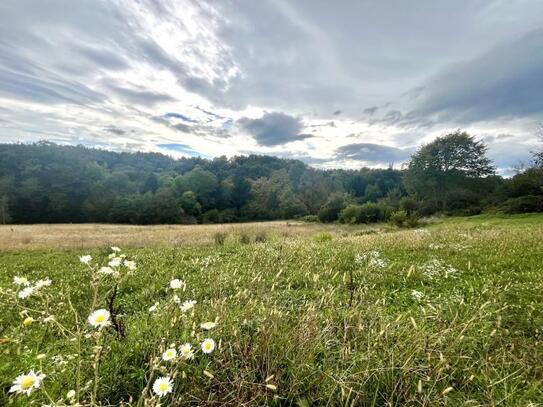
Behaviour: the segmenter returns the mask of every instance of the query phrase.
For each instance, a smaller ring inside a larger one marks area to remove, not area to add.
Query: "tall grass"
[[[0,255],[2,350],[0,405],[52,404],[151,405],[345,405],[381,406],[390,405],[434,406],[479,405],[533,406],[543,404],[543,311],[543,285],[540,255],[543,251],[543,218],[529,218],[455,220],[423,229],[361,235],[350,233],[311,237],[279,237],[256,243],[227,238],[222,244],[125,249],[123,253],[138,264],[133,273],[119,265],[119,275],[102,275],[96,271],[109,261],[110,249],[5,252]],[[32,369],[47,375],[30,396],[7,393],[15,377]],[[17,297],[22,287],[13,284],[13,276],[24,276],[33,282],[50,277],[52,283],[25,299]],[[86,319],[97,309],[109,310],[119,324],[96,329]],[[172,392],[162,397],[152,391],[156,378],[168,376],[173,382]],[[195,353],[189,361],[180,357],[179,346],[190,342]],[[217,348],[207,355],[200,347],[205,338],[213,338]],[[163,361],[162,354],[173,346],[179,352],[173,361]],[[93,258],[89,265],[81,264],[78,257],[89,253]],[[183,311],[181,305],[188,300],[197,301],[193,308]],[[216,322],[216,327],[206,331],[200,327],[203,322]],[[178,288],[171,288],[172,279],[184,280]],[[23,321],[30,316],[35,321],[25,326]]]

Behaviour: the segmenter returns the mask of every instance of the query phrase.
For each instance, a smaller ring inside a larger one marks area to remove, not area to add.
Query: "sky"
[[[488,152],[501,174],[508,175],[522,163],[527,163],[537,144],[537,128],[543,121],[543,0],[339,0],[244,0],[233,1],[106,0],[1,0],[0,5],[0,142],[32,142],[46,139],[61,144],[79,144],[118,151],[156,151],[176,157],[263,154],[298,159],[318,168],[400,167],[423,144],[459,128],[488,144]]]

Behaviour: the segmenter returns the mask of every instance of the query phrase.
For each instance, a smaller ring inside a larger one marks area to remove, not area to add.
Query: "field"
[[[0,405],[144,405],[200,405],[259,406],[263,405],[394,406],[543,406],[543,215],[526,216],[451,218],[410,230],[273,223],[226,226],[133,227],[112,225],[4,226],[0,229],[0,352]],[[16,377],[32,370],[46,376],[35,376],[9,392]],[[111,246],[120,246],[121,252],[112,252]]]

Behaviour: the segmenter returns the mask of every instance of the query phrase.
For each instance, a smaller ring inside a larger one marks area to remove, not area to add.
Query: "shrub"
[[[303,222],[311,223],[315,223],[319,222],[319,217],[316,215],[307,215],[299,218],[297,219]]]
[[[360,223],[359,221],[360,215],[361,209],[360,211],[361,205],[349,204],[351,205],[347,205],[340,213],[339,216],[339,220],[341,223],[352,224]]]
[[[515,198],[511,198],[506,201],[501,205],[499,209],[503,212],[507,214],[515,214],[533,212],[543,212],[543,196],[539,195],[528,195],[524,196]]]
[[[202,223],[219,223],[219,211],[216,209],[211,209],[203,214],[202,219]]]
[[[390,223],[398,227],[404,227],[407,223],[409,216],[406,211],[402,210],[400,210],[392,213],[389,220]]]
[[[215,244],[223,246],[225,242],[227,237],[227,234],[228,233],[220,231],[222,232],[217,232],[214,234],[214,238]]]
[[[254,241],[258,243],[263,243],[267,241],[267,235],[265,231],[258,231],[255,236],[255,237]]]
[[[239,220],[236,210],[232,208],[228,208],[219,212],[218,217],[218,221],[221,223],[230,223],[235,222]]]
[[[335,193],[329,197],[327,202],[323,205],[319,211],[318,216],[321,222],[332,222],[337,220],[340,212],[345,206],[346,197],[345,194]]]
[[[374,223],[386,220],[390,215],[390,208],[384,205],[372,203],[367,203],[360,206],[359,212],[358,223]]]
[[[413,214],[417,211],[419,204],[414,198],[407,196],[406,197],[402,197],[400,201],[400,209],[404,211],[409,215]]]
[[[241,230],[239,234],[239,242],[242,244],[248,244],[252,241],[251,240],[249,233],[245,230]]]

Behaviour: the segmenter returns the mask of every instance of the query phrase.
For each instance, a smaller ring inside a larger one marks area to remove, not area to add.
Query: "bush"
[[[225,232],[217,232],[214,234],[214,238],[215,244],[222,246],[225,242],[227,237],[227,233]]]
[[[257,243],[263,243],[267,241],[267,235],[265,231],[258,231],[255,236],[254,241]]]
[[[360,206],[360,212],[358,220],[358,223],[374,223],[383,221],[387,219],[390,215],[390,208],[384,205],[377,204],[373,203],[367,203]]]
[[[534,212],[543,212],[543,196],[539,195],[529,195],[516,198],[511,198],[506,201],[501,205],[499,209],[503,212],[507,214],[514,214]]]
[[[417,211],[419,204],[414,198],[407,196],[406,197],[402,197],[400,201],[400,209],[404,211],[409,215],[413,214]]]
[[[203,214],[202,219],[202,223],[219,223],[219,211],[216,209],[211,209]]]
[[[421,201],[416,212],[418,216],[424,217],[425,216],[429,216],[434,214],[438,212],[438,208],[435,202],[430,200],[424,200],[426,201]]]
[[[299,218],[297,219],[303,222],[311,223],[315,223],[319,222],[319,217],[316,215],[307,215]]]
[[[323,205],[319,211],[318,216],[321,222],[332,222],[337,220],[340,212],[345,207],[346,195],[338,193],[334,193],[329,197],[327,202]]]
[[[404,227],[406,224],[409,218],[409,216],[407,212],[403,210],[399,210],[392,213],[389,219],[389,222],[394,225],[398,227]]]
[[[242,244],[248,244],[252,241],[251,240],[249,233],[245,230],[241,230],[239,233],[239,242]]]
[[[388,219],[391,213],[391,208],[383,204],[371,203],[365,203],[367,204],[359,205],[351,204],[342,210],[339,216],[340,222],[349,224],[362,223],[376,223]]]
[[[360,211],[361,205],[350,204],[341,211],[339,215],[339,220],[341,223],[352,224],[360,223],[359,221],[360,215],[361,209]]]
[[[237,215],[237,211],[235,209],[231,208],[227,208],[219,212],[218,217],[218,221],[221,223],[230,223],[238,221],[239,219]]]

